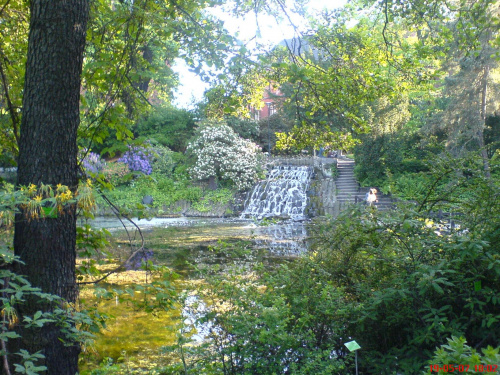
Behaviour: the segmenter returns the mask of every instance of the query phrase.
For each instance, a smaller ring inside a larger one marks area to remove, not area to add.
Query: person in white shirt
[[[370,188],[369,192],[366,194],[365,199],[367,205],[370,206],[374,206],[372,205],[376,202],[378,202],[377,195],[376,197],[377,190],[374,188]]]

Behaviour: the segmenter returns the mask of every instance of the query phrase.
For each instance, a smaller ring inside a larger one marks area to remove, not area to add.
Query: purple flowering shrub
[[[134,171],[141,172],[149,176],[152,172],[152,157],[150,153],[143,147],[133,146],[128,146],[129,148],[118,161],[127,164],[130,171]]]
[[[106,162],[97,154],[93,152],[90,152],[85,155],[85,151],[80,152],[80,157],[83,157],[82,164],[82,165],[84,169],[87,173],[96,174],[100,173],[106,166]]]

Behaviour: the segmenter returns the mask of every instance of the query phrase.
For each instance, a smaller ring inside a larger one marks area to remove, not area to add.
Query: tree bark
[[[74,191],[78,185],[77,146],[77,131],[79,124],[79,102],[82,66],[89,9],[88,0],[31,0],[30,9],[31,13],[19,148],[18,171],[18,186],[43,183],[54,185],[61,183],[70,187]],[[76,250],[76,206],[66,208],[58,218],[27,220],[22,212],[16,216],[14,250],[24,263],[16,271],[26,276],[31,283],[45,292],[60,296],[69,302],[75,302],[77,295],[75,272]],[[78,371],[79,344],[67,340],[56,325],[48,325],[43,328],[21,331],[22,337],[16,346],[32,353],[39,351],[45,356],[43,363],[47,368],[47,374],[62,375],[75,375]],[[54,308],[33,299],[29,299],[17,308],[20,315],[31,315],[38,310]]]

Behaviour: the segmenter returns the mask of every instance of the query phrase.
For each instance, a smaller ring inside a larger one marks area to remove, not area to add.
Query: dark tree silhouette
[[[89,0],[32,0],[30,6],[31,13],[19,148],[18,171],[18,185],[41,184],[64,184],[75,190],[78,182],[77,149],[77,131],[79,124],[80,83],[89,9]],[[75,275],[76,245],[76,206],[67,207],[58,218],[26,220],[22,212],[16,216],[14,247],[15,253],[24,262],[17,271],[27,277],[33,285],[45,292],[60,296],[70,302],[74,302],[77,296]],[[58,327],[52,324],[40,329],[32,329],[21,332],[23,338],[15,344],[33,353],[39,351],[45,356],[43,365],[47,366],[47,374],[72,375],[78,372],[78,356],[80,349],[78,343],[62,342],[63,337]],[[36,299],[29,299],[17,308],[20,315],[31,314],[42,308],[46,310],[54,307],[41,305]]]

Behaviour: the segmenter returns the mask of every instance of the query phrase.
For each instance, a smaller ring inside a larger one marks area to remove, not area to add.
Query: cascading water
[[[288,217],[294,220],[301,220],[305,219],[305,211],[307,204],[307,192],[313,171],[312,167],[302,166],[278,166],[271,170],[266,180],[259,182],[253,189],[245,204],[245,207],[241,215],[242,219],[251,217],[259,219],[266,217]]]

